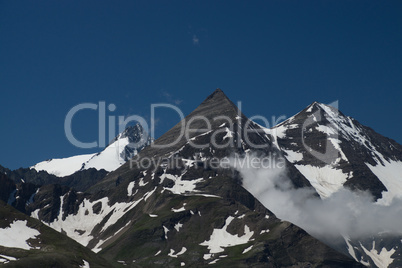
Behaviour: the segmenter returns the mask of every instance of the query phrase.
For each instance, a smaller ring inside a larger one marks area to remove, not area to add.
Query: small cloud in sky
[[[192,41],[194,45],[198,45],[199,43],[199,37],[198,39],[197,35],[194,34],[192,40]]]
[[[178,105],[184,101],[180,99],[178,99],[173,98],[173,96],[169,93],[163,90],[162,91],[162,95],[167,101],[176,104],[174,105]]]

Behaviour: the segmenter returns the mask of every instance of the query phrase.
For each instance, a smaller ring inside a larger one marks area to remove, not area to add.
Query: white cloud
[[[198,45],[199,43],[199,37],[198,39],[197,35],[194,34],[192,40],[192,41],[194,45]]]
[[[162,95],[167,101],[175,104],[176,105],[180,105],[178,104],[182,103],[183,100],[179,99],[172,98],[174,97],[169,93],[163,90],[162,91]]]
[[[275,214],[278,218],[289,221],[299,226],[317,238],[328,240],[338,238],[342,235],[347,235],[352,238],[360,238],[378,234],[382,232],[397,233],[402,234],[402,200],[396,199],[388,206],[381,205],[373,202],[373,198],[368,192],[354,192],[345,188],[340,190],[324,200],[314,196],[314,190],[305,188],[295,189],[287,176],[285,168],[272,167],[270,168],[250,168],[250,164],[238,170],[243,178],[243,186],[258,199],[261,203]]]

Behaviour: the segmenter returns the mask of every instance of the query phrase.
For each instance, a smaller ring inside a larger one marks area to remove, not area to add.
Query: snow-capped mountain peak
[[[370,128],[363,125],[351,117],[345,115],[332,105],[326,105],[318,102],[314,102],[300,112],[274,127],[265,131],[273,137],[274,142],[283,153],[286,158],[310,181],[322,198],[326,198],[344,187],[368,191],[377,199],[387,196],[386,201],[382,200],[381,202],[389,203],[402,186],[402,153],[402,146],[392,140],[382,136]],[[391,177],[396,179],[390,179],[390,174],[384,175],[384,167],[392,166],[393,173]]]
[[[98,153],[79,155],[66,158],[56,159],[52,159],[41,162],[31,167],[31,169],[47,171],[50,174],[62,177],[70,175],[80,170],[86,170],[84,169],[94,168],[98,170],[103,169],[107,171],[113,171],[119,167],[130,159],[146,146],[150,144],[152,141],[151,137],[145,132],[140,124],[135,124],[137,125],[127,127],[126,129],[116,136],[104,150]]]

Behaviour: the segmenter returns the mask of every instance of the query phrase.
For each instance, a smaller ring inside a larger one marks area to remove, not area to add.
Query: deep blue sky
[[[151,104],[160,102],[177,103],[186,115],[219,86],[234,102],[242,101],[243,112],[249,116],[257,114],[268,116],[293,115],[314,101],[328,103],[338,99],[340,110],[380,133],[402,143],[401,105],[402,95],[402,1],[155,1],[12,1],[0,0],[0,88],[1,92],[0,113],[0,165],[11,168],[26,167],[46,159],[99,151],[100,148],[85,150],[70,145],[64,134],[64,119],[69,109],[80,103],[105,101],[116,105],[117,110],[106,115],[139,115],[149,118]],[[73,130],[77,137],[85,142],[95,140],[97,136],[97,115],[95,111],[84,111],[74,119]],[[157,136],[161,134],[180,120],[172,111],[158,114]]]

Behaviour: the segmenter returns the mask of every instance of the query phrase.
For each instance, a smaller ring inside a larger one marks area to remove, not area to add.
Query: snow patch
[[[301,153],[290,150],[281,150],[284,151],[286,154],[286,156],[285,156],[289,162],[293,163],[303,160],[303,154]]]
[[[353,257],[357,262],[359,262],[357,258],[354,250],[352,245],[350,243],[350,239],[348,237],[344,236],[344,239],[346,243],[349,255]]]
[[[139,186],[142,187],[148,184],[148,182],[144,183],[143,178],[141,178],[139,182]]]
[[[174,213],[185,211],[185,207],[186,203],[183,203],[183,206],[181,208],[177,209],[172,208],[171,211],[176,212]]]
[[[387,267],[393,262],[393,258],[390,257],[395,253],[395,249],[392,248],[392,249],[388,251],[385,247],[380,250],[382,251],[378,252],[375,248],[375,241],[373,241],[373,246],[371,250],[370,251],[365,248],[360,242],[360,244],[365,253],[370,257],[377,267],[381,268],[385,268]]]
[[[220,259],[216,259],[212,261],[207,264],[216,264],[219,260]]]
[[[216,195],[208,194],[191,194],[191,196],[201,196],[206,197],[219,198],[223,198],[221,197]]]
[[[126,203],[116,203],[111,206],[108,203],[108,196],[92,202],[88,199],[84,199],[80,205],[76,214],[70,214],[63,220],[63,212],[59,213],[58,217],[51,223],[45,223],[50,227],[60,232],[63,230],[68,236],[85,246],[94,238],[91,234],[94,227],[102,222],[107,215],[112,214],[104,224],[100,232],[103,232],[112,225],[116,223],[122,216],[139,204],[150,193],[148,193],[138,200]],[[102,208],[99,214],[94,213],[92,207],[99,202],[102,204]],[[39,219],[38,214],[39,210],[35,210],[30,216]],[[60,211],[62,211],[64,196],[60,196]]]
[[[165,173],[161,176],[161,180],[160,183],[162,183],[165,178],[167,178],[173,180],[175,184],[172,188],[165,188],[164,186],[164,190],[168,190],[175,194],[184,194],[190,192],[195,192],[196,184],[202,181],[203,179],[204,178],[200,178],[195,180],[182,180],[182,176],[177,176]]]
[[[82,268],[90,268],[90,266],[88,262],[84,260],[83,261],[84,264],[79,266]]]
[[[227,228],[234,218],[235,217],[229,216],[226,220],[224,226],[220,229],[214,229],[212,235],[211,233],[210,239],[203,242],[199,245],[207,246],[211,254],[222,252],[224,251],[224,247],[226,247],[238,245],[248,243],[255,232],[251,231],[247,225],[244,226],[244,235],[241,236],[237,235],[233,235],[227,232]]]
[[[315,128],[319,131],[328,135],[328,136],[332,134],[333,135],[337,134],[336,133],[333,129],[327,126],[323,125],[319,125]]]
[[[174,258],[176,258],[180,255],[184,254],[187,250],[185,247],[182,247],[182,248],[178,253],[174,254],[175,251],[172,249],[170,249],[170,253],[167,255]]]
[[[10,262],[11,261],[16,261],[17,259],[17,258],[5,255],[0,255],[0,263],[4,263],[5,264]]]
[[[174,228],[175,228],[178,233],[180,229],[180,228],[184,225],[180,223],[176,223],[178,224],[175,224]]]
[[[226,131],[225,137],[224,135],[223,140],[225,140],[227,138],[232,138],[233,136],[232,131],[230,131],[230,129],[226,127],[225,129]]]
[[[40,232],[38,230],[31,228],[27,226],[27,220],[16,220],[10,224],[10,226],[0,230],[0,246],[12,248],[19,248],[27,250],[34,248],[26,240],[32,239],[36,239],[36,236],[40,235]]]
[[[167,240],[168,239],[167,234],[169,231],[169,229],[167,227],[163,226],[164,231],[165,235],[165,239]]]
[[[203,257],[204,260],[207,260],[211,258],[212,256],[212,254],[204,254]]]
[[[253,245],[251,245],[251,246],[243,250],[242,254],[244,254],[250,251],[253,247]]]
[[[98,244],[91,250],[96,253],[97,253],[101,251],[102,250],[101,246],[110,239],[114,237],[119,233],[131,223],[131,219],[125,226],[121,228],[112,235],[106,239],[104,240],[99,240]]]
[[[135,181],[133,181],[129,183],[127,189],[127,194],[128,196],[132,196],[133,192],[132,192],[134,188],[135,184]]]
[[[381,159],[384,164],[378,163],[375,167],[367,163],[366,164],[373,173],[377,176],[380,181],[384,184],[388,191],[382,193],[382,198],[377,201],[380,204],[389,205],[395,197],[400,198],[402,197],[402,162],[398,161],[393,161],[387,162],[382,156]]]
[[[319,167],[308,165],[294,165],[306,178],[317,191],[319,195],[323,198],[327,198],[328,197],[342,188],[347,179],[348,179],[349,175],[344,173],[340,169],[336,169],[330,166]]]

